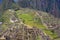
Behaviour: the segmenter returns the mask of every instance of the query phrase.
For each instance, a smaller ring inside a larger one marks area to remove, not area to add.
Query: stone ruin
[[[41,36],[41,40],[50,40],[50,38],[48,36],[44,35],[44,33],[40,29],[36,28],[37,27],[29,28],[27,26],[25,26],[23,24],[18,27],[10,29],[7,31],[7,34],[4,35],[4,37],[5,39],[4,40],[37,40],[37,38],[39,35]],[[3,40],[3,39],[2,40]]]

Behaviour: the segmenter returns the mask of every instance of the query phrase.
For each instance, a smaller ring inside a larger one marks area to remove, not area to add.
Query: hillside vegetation
[[[7,30],[9,26],[12,26],[9,24],[13,24],[10,22],[10,16],[11,18],[13,14],[14,15],[17,16],[15,17],[21,20],[24,24],[29,25],[29,27],[36,27],[40,29],[42,29],[42,30],[45,34],[50,36],[51,39],[53,39],[57,37],[58,37],[56,33],[52,32],[52,30],[47,29],[46,26],[43,25],[42,21],[38,15],[36,15],[36,12],[38,11],[35,11],[31,9],[32,10],[28,9],[26,10],[24,9],[20,9],[22,10],[17,10],[14,12],[12,12],[8,10],[6,10],[2,16],[2,19],[1,17],[0,21],[4,22],[3,23],[0,29],[4,30],[3,31]],[[43,11],[42,13],[44,13]],[[39,40],[39,38],[37,39]]]
[[[32,27],[36,27],[40,29],[42,29],[45,34],[50,36],[52,40],[53,39],[57,37],[58,37],[57,34],[52,32],[52,30],[47,29],[46,26],[43,25],[41,19],[40,20],[39,16],[36,15],[36,11],[30,10],[32,11],[28,10],[29,11],[25,10],[20,10],[16,11],[16,16],[20,19],[26,24]],[[44,16],[44,12],[42,12],[43,14]]]

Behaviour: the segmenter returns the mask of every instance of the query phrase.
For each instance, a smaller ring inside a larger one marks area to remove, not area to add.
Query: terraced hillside
[[[3,30],[0,32],[3,36],[5,32],[6,35],[6,32],[10,32],[7,30],[12,28],[13,30],[13,26],[15,28],[19,26],[20,27],[19,23],[20,24],[21,23],[25,25],[29,28],[33,28],[34,27],[39,29],[41,31],[37,32],[40,33],[38,35],[40,35],[40,36],[38,36],[37,39],[37,40],[41,40],[40,39],[43,40],[46,39],[44,40],[49,40],[53,39],[51,40],[55,39],[59,38],[58,37],[57,33],[52,29],[52,31],[49,27],[49,26],[43,24],[48,24],[46,23],[50,24],[52,19],[49,18],[52,18],[57,19],[52,16],[53,15],[47,16],[50,15],[46,13],[41,11],[37,11],[32,9],[24,8],[23,8],[18,10],[10,9],[6,10],[0,19],[0,22],[2,22],[0,30]],[[14,21],[17,19],[19,21]],[[16,27],[15,24],[18,24]],[[53,22],[55,22],[54,19]],[[53,25],[52,27],[54,28]],[[41,36],[42,38],[42,39],[40,37]],[[57,21],[56,20],[56,22],[57,22]],[[52,22],[52,24],[53,24],[53,23]],[[19,32],[18,31],[18,33],[19,33]],[[49,39],[49,38],[50,38],[51,39]]]
[[[46,29],[49,27],[46,27],[45,24],[44,26],[42,22],[44,19],[44,17],[42,21],[41,18],[35,13],[37,12],[32,10],[30,11],[22,10],[24,11],[18,10],[17,12],[16,10],[17,17],[21,19],[24,23],[30,26],[39,28],[43,30],[46,35],[48,35],[53,39],[57,37],[58,37],[56,33],[57,32],[52,32],[52,30]],[[42,14],[43,15],[44,15],[44,12],[42,12],[40,15]],[[47,20],[49,19],[47,19],[46,22],[49,22]],[[45,15],[49,15],[47,14],[45,14]],[[22,12],[25,11],[27,12]]]
[[[17,17],[23,21],[24,23],[33,27],[33,26],[37,27],[41,26],[43,27],[39,27],[43,29],[46,27],[44,26],[43,26],[41,21],[39,17],[37,16],[33,10],[31,11],[27,10],[29,11],[27,11],[23,10],[23,11],[21,10],[20,10],[16,11],[16,13]],[[22,12],[24,11],[25,11],[26,12]]]

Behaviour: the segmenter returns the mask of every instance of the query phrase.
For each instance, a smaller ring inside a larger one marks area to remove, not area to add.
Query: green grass
[[[29,11],[23,10],[18,10],[17,12],[16,10],[15,16],[19,18],[20,20],[21,18],[23,22],[28,25],[32,27],[34,26],[38,28],[43,29],[43,32],[50,36],[52,40],[53,39],[57,37],[56,33],[51,32],[51,30],[46,30],[46,28],[42,23],[40,18],[36,15],[34,11],[31,11],[27,10]],[[10,23],[10,19],[9,19],[11,16],[12,15],[15,13],[9,12],[7,9],[7,12],[6,10],[0,19],[0,21],[3,21],[2,27],[1,27],[3,31],[7,29],[9,25],[7,27],[6,22],[8,24],[12,24]],[[37,39],[38,40],[40,40],[39,35]]]
[[[9,23],[10,21],[9,16],[10,16],[9,12],[10,13],[9,11],[5,11],[0,19],[0,21],[2,21],[4,23]]]
[[[16,12],[16,14],[18,16],[18,18],[21,18],[23,20],[24,23],[28,25],[32,26],[32,27],[35,26],[35,27],[38,27],[38,28],[45,29],[45,26],[43,26],[43,24],[41,22],[40,18],[38,16],[36,16],[34,12],[24,12],[24,13],[21,10]],[[35,19],[35,18],[37,18]],[[21,12],[20,11],[21,11]]]
[[[41,21],[39,17],[35,15],[35,12],[33,11],[31,12],[30,10],[29,12],[24,12],[25,11],[19,10],[19,11],[16,11],[16,15],[17,15],[17,17],[20,19],[20,17],[25,24],[30,25],[32,28],[34,26],[38,28],[43,29],[43,32],[44,32],[51,37],[51,39],[53,39],[57,37],[56,33],[51,32],[51,30],[45,30],[47,28],[41,23]],[[35,18],[36,18],[36,19]],[[34,19],[35,19],[35,20]],[[39,39],[38,40],[39,40]]]
[[[51,30],[46,30],[46,28],[42,23],[40,18],[36,15],[34,11],[27,11],[26,13],[26,10],[20,10],[16,11],[16,15],[15,13],[16,17],[18,17],[20,20],[21,18],[23,22],[28,25],[32,27],[34,26],[38,28],[43,29],[43,32],[50,36],[52,40],[53,39],[57,37],[56,33],[51,32]],[[0,19],[0,21],[3,21],[4,22],[2,25],[2,29],[5,30],[9,27],[8,26],[4,24],[4,23],[11,24],[10,21],[10,19],[9,19],[13,13],[12,13],[7,10],[7,12],[6,10]],[[40,40],[39,36],[37,39],[38,40]],[[11,14],[10,15],[10,13],[11,13]]]
[[[41,40],[40,36],[37,36],[37,40]]]
[[[50,36],[51,39],[53,39],[57,37],[58,37],[56,33],[54,31],[54,33],[50,31],[52,30],[43,30],[46,34]]]
[[[60,38],[56,38],[58,39],[54,39],[56,40],[60,40]]]
[[[27,11],[26,13],[26,10],[18,10],[17,12],[16,10],[16,15],[20,20],[21,18],[23,22],[28,25],[32,27],[34,26],[38,28],[43,29],[43,32],[50,36],[52,40],[53,39],[57,37],[56,33],[51,32],[51,30],[46,30],[46,28],[42,23],[40,18],[36,15],[34,11]],[[8,18],[12,17],[10,16],[14,14],[12,13],[7,10],[7,12],[6,10],[0,19],[0,21],[3,21],[3,23],[1,27],[1,28],[3,31],[7,29],[9,25],[7,27],[6,22],[8,24],[12,24],[10,23],[10,19]],[[37,40],[40,40],[39,36],[38,35]],[[10,13],[11,13],[11,14],[10,15]]]
[[[6,24],[3,24],[2,27],[3,32],[4,31],[8,28]]]

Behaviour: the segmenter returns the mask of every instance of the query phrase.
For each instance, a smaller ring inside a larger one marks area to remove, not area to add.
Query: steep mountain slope
[[[8,0],[8,3],[7,0],[4,1],[2,9],[3,8],[4,12],[3,12],[3,15],[1,16],[1,18],[0,18],[0,22],[3,22],[0,29],[1,30],[1,34],[4,34],[4,32],[6,32],[6,30],[8,31],[9,27],[14,27],[14,28],[18,26],[20,27],[20,25],[18,25],[16,26],[15,23],[20,24],[19,22],[23,22],[24,23],[24,25],[27,25],[27,27],[31,28],[35,27],[42,30],[43,33],[40,33],[42,37],[42,39],[45,38],[46,40],[49,40],[52,39],[53,40],[58,38],[60,38],[60,25],[59,24],[60,24],[60,19],[59,18],[57,18],[58,17],[58,14],[57,13],[60,10],[58,9],[56,1],[52,0],[50,2],[49,0],[38,0],[38,1],[37,0],[20,0],[18,1],[18,4],[17,3],[13,3],[13,1],[12,0]],[[54,15],[57,16],[57,17],[55,17],[52,15],[50,14],[49,13],[53,13]],[[16,19],[19,20],[18,22],[15,22]],[[19,6],[24,7],[24,8],[20,8]],[[38,9],[38,10],[33,10],[33,9]],[[25,7],[29,7],[29,8],[25,8]],[[29,9],[29,8],[32,8],[32,9]],[[46,13],[46,10],[48,13]],[[55,3],[56,3],[56,6]],[[52,7],[55,6],[55,7]],[[40,11],[37,11],[40,10]],[[9,2],[9,1],[11,1]],[[39,3],[41,3],[39,4]],[[47,3],[45,4],[45,3]],[[51,4],[49,5],[49,4]],[[7,9],[9,9],[7,10]],[[12,21],[12,20],[14,20]],[[18,33],[20,33],[18,32]],[[51,38],[49,39],[49,38]],[[6,3],[5,3],[6,2]],[[17,5],[16,4],[17,4]],[[57,15],[56,14],[57,14]],[[15,30],[16,30],[16,29]],[[40,31],[41,32],[41,31]],[[43,36],[42,35],[43,35]],[[39,38],[38,38],[39,39]],[[48,39],[47,38],[48,38]]]
[[[16,14],[18,18],[21,18],[24,23],[31,26],[34,26],[44,30],[43,30],[46,34],[49,35],[52,39],[57,38],[57,35],[55,31],[58,29],[55,29],[55,27],[60,28],[57,26],[54,27],[54,26],[51,25],[50,26],[46,26],[44,25],[44,22],[47,22],[47,23],[45,23],[46,25],[49,22],[49,24],[48,25],[50,24],[50,22],[52,22],[51,24],[54,24],[54,22],[57,23],[57,20],[54,18],[54,16],[52,15],[49,16],[50,15],[44,12],[39,11],[39,12],[31,10],[31,11],[33,11],[33,13],[32,12],[30,13],[30,11],[27,11],[28,9],[27,10],[23,9],[23,11],[20,10],[16,11],[17,12]],[[39,16],[41,16],[42,15],[43,19],[42,21],[39,19]],[[43,21],[43,25],[42,24],[40,25],[40,23]],[[40,15],[38,16],[36,13],[39,13]],[[35,16],[31,16],[35,14],[36,14]],[[52,28],[49,28],[49,27],[52,26]],[[23,11],[26,11],[26,12],[23,12]],[[53,18],[53,19],[50,19],[50,18]],[[36,16],[36,18],[34,18]],[[46,16],[46,18],[44,18]],[[55,19],[55,21],[53,19]],[[59,33],[58,31],[57,33]],[[35,13],[33,14],[33,13]],[[31,17],[33,17],[31,18]],[[36,22],[36,21],[38,21]],[[31,13],[32,13],[32,14]],[[41,14],[40,13],[41,13]],[[36,16],[37,15],[37,16]],[[47,17],[48,17],[48,18]],[[33,19],[32,18],[33,18]],[[47,18],[47,19],[46,19]],[[39,20],[38,20],[39,19]],[[33,21],[32,21],[33,20]],[[34,21],[35,21],[35,22]],[[41,21],[41,22],[40,21]],[[53,21],[53,22],[52,21]],[[60,23],[60,22],[59,22]],[[57,25],[57,24],[56,24]],[[44,25],[44,26],[43,25]],[[48,29],[47,28],[48,28]],[[58,35],[59,35],[59,34]]]
[[[26,7],[31,8],[37,10],[35,9],[40,10],[46,12],[47,12],[54,15],[55,17],[59,17],[60,13],[59,15],[60,11],[59,13],[60,8],[59,3],[60,5],[60,0],[16,0],[18,1],[15,0],[16,3],[18,5],[22,7]],[[2,2],[4,3],[1,5],[3,5],[3,9],[10,8],[12,8],[12,6],[11,6],[14,1],[14,0],[7,0],[9,1],[6,0]]]
[[[59,15],[60,11],[59,13],[60,8],[59,3],[60,5],[60,0],[18,0],[17,4],[18,3],[21,7],[27,7],[39,10],[47,12],[51,14],[52,14],[57,17],[57,14],[59,18],[60,13]]]
[[[11,23],[10,18],[13,17],[13,14],[18,20],[21,20],[25,25],[27,25],[29,28],[33,28],[34,27],[38,28],[38,29],[42,29],[43,32],[44,32],[45,35],[49,36],[52,39],[58,38],[58,36],[59,34],[56,34],[59,33],[59,30],[56,29],[60,27],[58,25],[57,28],[55,28],[56,26],[53,26],[51,25],[52,26],[52,29],[49,24],[54,24],[54,22],[57,23],[56,17],[55,19],[53,15],[50,15],[49,14],[41,11],[37,11],[32,9],[29,9],[29,8],[22,8],[20,10],[16,10],[14,11],[14,9],[10,9],[5,11],[3,15],[2,15],[2,18],[0,20],[2,19],[3,24],[1,25],[1,29],[0,30],[4,30],[1,33],[3,33],[4,31],[7,30],[9,27],[13,27],[14,24],[13,23]],[[49,26],[45,26],[43,23],[47,24],[48,23]],[[42,16],[43,17],[42,20],[42,21],[40,16]],[[50,19],[53,18],[54,20]],[[37,14],[39,14],[38,16]],[[53,23],[51,23],[53,21]],[[15,22],[18,23],[18,22]],[[59,24],[60,22],[58,23]],[[43,23],[42,22],[43,21]],[[60,20],[59,20],[60,21]],[[55,21],[56,21],[56,22]],[[57,24],[56,24],[57,25]],[[58,31],[58,32],[57,32]],[[57,33],[56,32],[57,32]]]

